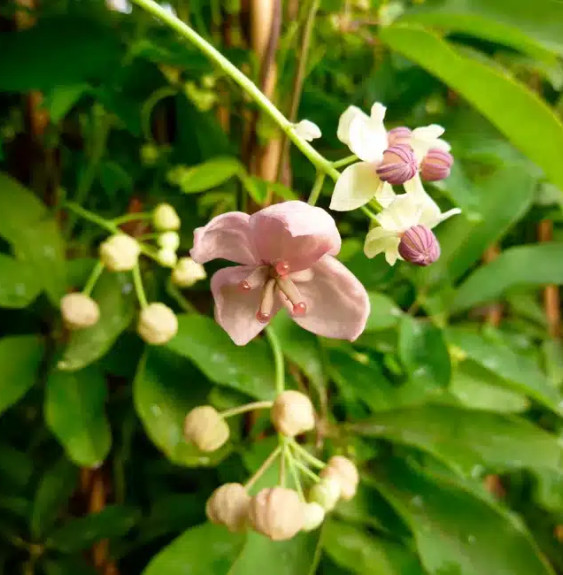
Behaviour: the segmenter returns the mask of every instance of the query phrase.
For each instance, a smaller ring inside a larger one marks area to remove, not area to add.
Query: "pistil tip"
[[[307,310],[307,306],[305,302],[299,302],[293,306],[293,315],[298,316],[304,316]]]
[[[269,322],[271,318],[271,314],[259,311],[256,315],[256,319],[261,323],[267,323]]]

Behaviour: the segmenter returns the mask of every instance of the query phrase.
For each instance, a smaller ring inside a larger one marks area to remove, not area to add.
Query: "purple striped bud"
[[[406,127],[398,127],[389,131],[387,135],[388,139],[388,143],[389,147],[400,145],[409,145],[410,143],[412,133],[410,129]]]
[[[423,225],[417,225],[410,228],[402,235],[398,249],[399,253],[404,260],[419,266],[426,266],[431,264],[439,258],[440,254],[440,246],[438,241],[433,232],[427,227]]]
[[[423,179],[427,181],[438,181],[447,178],[450,174],[452,164],[454,160],[452,155],[448,152],[435,148],[428,151],[421,164],[421,174]]]
[[[406,145],[396,145],[387,149],[383,155],[383,161],[377,169],[377,173],[380,179],[392,185],[400,185],[413,178],[417,171],[417,162],[411,147]]]

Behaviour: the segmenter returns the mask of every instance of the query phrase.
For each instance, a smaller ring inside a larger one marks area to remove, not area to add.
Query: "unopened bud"
[[[157,163],[160,154],[159,149],[155,144],[151,143],[147,143],[141,147],[140,154],[142,164],[148,166],[153,166]]]
[[[316,529],[321,525],[324,520],[325,516],[325,511],[321,505],[315,502],[304,503],[304,523],[301,531],[312,531]]]
[[[440,256],[441,251],[439,243],[435,235],[428,227],[421,225],[417,225],[410,228],[402,235],[398,249],[399,253],[404,260],[419,266],[428,266],[437,260]]]
[[[179,287],[192,287],[197,281],[205,279],[207,276],[204,268],[201,264],[197,263],[190,257],[185,257],[180,259],[172,272],[172,282]]]
[[[387,133],[388,142],[388,146],[391,147],[399,145],[410,145],[411,137],[412,133],[410,129],[406,127],[398,127],[391,130]]]
[[[322,135],[320,128],[314,123],[309,120],[305,119],[294,125],[294,130],[297,135],[303,139],[308,142],[321,137]]]
[[[215,451],[225,444],[229,437],[230,431],[227,423],[212,406],[206,405],[194,408],[187,414],[184,424],[184,436],[187,441],[196,445],[201,451],[208,452]]]
[[[180,238],[177,232],[173,231],[165,232],[158,236],[157,241],[158,245],[162,248],[168,249],[169,250],[176,251],[180,244]]]
[[[320,473],[321,478],[329,478],[336,479],[340,485],[341,491],[341,498],[344,500],[349,500],[355,495],[359,481],[359,475],[355,464],[347,458],[342,456],[334,456],[329,459],[326,467]]]
[[[380,179],[392,185],[400,185],[413,178],[417,171],[417,162],[411,147],[406,145],[396,145],[387,149],[383,155],[383,160],[377,169],[377,173]]]
[[[212,523],[223,525],[231,532],[240,532],[244,530],[247,525],[247,521],[249,504],[251,499],[244,487],[238,483],[228,483],[221,486],[214,491],[208,500],[206,506],[206,515]]]
[[[152,345],[162,345],[168,342],[176,335],[178,328],[178,321],[176,316],[172,310],[162,303],[150,303],[148,306],[141,310],[137,327],[137,331],[143,340]]]
[[[153,225],[156,230],[161,231],[177,231],[180,227],[181,221],[175,209],[170,204],[164,203],[160,203],[155,209],[153,213]]]
[[[176,264],[178,260],[177,255],[175,251],[167,248],[161,248],[157,253],[157,260],[160,265],[164,267],[173,268]]]
[[[273,424],[277,431],[288,437],[292,437],[310,430],[314,428],[315,422],[314,408],[309,398],[305,394],[292,390],[282,392],[276,397],[271,412],[271,419]]]
[[[314,502],[318,504],[327,512],[332,511],[336,505],[341,496],[341,485],[337,478],[331,477],[325,477],[311,487],[308,498],[310,502]]]
[[[447,178],[450,174],[454,159],[451,153],[435,148],[428,151],[421,164],[421,175],[424,180],[429,181],[438,181]]]
[[[72,293],[64,296],[61,300],[60,307],[63,320],[67,328],[71,330],[77,330],[89,327],[97,323],[99,319],[100,315],[98,304],[90,297],[81,293]]]
[[[281,487],[262,489],[256,496],[251,499],[248,515],[251,524],[254,529],[274,541],[278,541],[290,539],[300,531],[304,524],[304,505],[296,491]]]
[[[109,238],[100,245],[100,259],[104,265],[108,270],[117,272],[122,271],[128,271],[133,269],[137,265],[140,249],[138,242],[130,236],[123,234],[115,234]]]

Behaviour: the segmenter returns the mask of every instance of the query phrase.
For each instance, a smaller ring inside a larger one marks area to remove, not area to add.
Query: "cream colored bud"
[[[90,297],[81,293],[71,293],[66,295],[61,299],[60,306],[62,318],[67,328],[71,330],[77,330],[86,328],[92,326],[98,322],[100,315],[98,304]]]
[[[304,503],[304,523],[301,531],[312,531],[316,529],[321,525],[324,520],[325,516],[325,511],[323,507],[319,504],[315,502]]]
[[[313,405],[308,397],[304,394],[293,390],[283,392],[276,397],[271,412],[271,419],[277,431],[286,436],[291,437],[313,429],[315,425],[315,418]]]
[[[141,311],[137,327],[137,331],[143,340],[152,345],[162,345],[168,342],[176,335],[178,328],[178,321],[176,316],[170,308],[161,303],[151,303]]]
[[[230,435],[230,431],[227,423],[212,406],[206,405],[194,408],[187,414],[184,424],[184,436],[187,441],[193,443],[202,451],[207,452],[211,452],[216,450],[226,443]]]
[[[223,525],[232,532],[241,532],[247,527],[247,521],[249,504],[251,499],[243,486],[238,483],[228,483],[221,486],[214,491],[208,500],[206,506],[206,514],[210,521],[216,524]]]
[[[158,263],[164,267],[173,268],[176,264],[178,259],[175,251],[165,248],[161,248],[157,253],[157,259]]]
[[[336,478],[330,477],[325,477],[311,487],[308,498],[310,502],[318,503],[326,512],[333,510],[341,496],[341,488],[340,483]]]
[[[172,282],[179,287],[190,287],[200,280],[206,279],[207,276],[204,268],[201,264],[197,263],[190,257],[180,258],[172,273]]]
[[[322,135],[320,128],[314,123],[310,121],[305,119],[294,125],[294,129],[296,134],[303,139],[308,142],[312,141],[321,137]]]
[[[160,203],[155,209],[153,213],[153,225],[156,230],[161,231],[177,231],[181,225],[181,221],[175,209],[170,204],[164,203]]]
[[[138,242],[130,236],[123,234],[115,234],[109,238],[100,245],[100,259],[104,265],[108,270],[117,272],[122,271],[128,271],[133,269],[137,265],[140,249]]]
[[[304,524],[304,505],[296,491],[281,487],[262,489],[250,502],[248,516],[253,529],[274,541],[278,541],[290,539],[300,531]]]
[[[341,497],[345,500],[350,500],[355,495],[359,481],[359,476],[358,471],[354,463],[346,457],[340,456],[334,456],[329,459],[326,467],[320,473],[321,478],[330,478],[335,479],[339,482],[341,490]]]
[[[168,231],[160,234],[156,241],[161,248],[165,248],[169,250],[176,251],[180,244],[180,238],[178,233],[174,231]]]

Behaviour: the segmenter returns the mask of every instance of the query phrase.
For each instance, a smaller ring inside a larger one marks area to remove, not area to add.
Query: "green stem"
[[[96,214],[87,210],[74,202],[66,202],[62,205],[79,216],[103,228],[112,233],[122,233],[121,231],[115,224]]]
[[[100,261],[98,261],[92,271],[82,291],[82,293],[86,295],[90,295],[104,269],[104,264]]]
[[[279,339],[271,327],[266,327],[266,335],[268,339],[274,356],[275,372],[275,385],[276,393],[279,394],[283,392],[285,384],[285,368],[283,354]]]
[[[244,74],[207,41],[190,27],[175,16],[169,13],[153,0],[133,0],[133,2],[166,24],[195,46],[211,60],[229,77],[235,82],[255,101],[259,108],[271,118],[296,146],[311,162],[318,170],[322,171],[335,180],[339,178],[339,173],[330,162],[314,149],[311,145],[296,134],[293,125],[272,103],[248,77]]]
[[[175,300],[183,311],[187,313],[198,313],[198,311],[191,302],[186,299],[176,285],[173,284],[170,277],[166,283],[166,290],[167,294]]]
[[[360,209],[372,220],[377,221],[377,215],[368,208],[366,206],[362,206]]]
[[[288,449],[288,447],[285,436],[278,434],[278,439],[280,443],[281,449],[281,455],[279,473],[278,483],[280,487],[285,487],[286,479],[286,460]]]
[[[110,221],[115,225],[118,226],[125,223],[132,221],[136,221],[148,219],[152,218],[152,213],[144,212],[137,213],[133,213],[125,214]]]
[[[250,403],[227,410],[220,413],[221,417],[226,418],[241,414],[249,411],[261,409],[268,409],[272,407],[273,403],[272,401],[261,401]]]
[[[313,466],[321,469],[325,467],[326,463],[317,458],[311,454],[294,440],[292,440],[291,443],[293,449],[296,453],[299,456],[303,459],[307,461]]]
[[[332,163],[333,167],[338,168],[349,165],[350,164],[358,160],[357,156],[355,155],[351,155],[339,160]]]
[[[301,500],[305,502],[305,499],[299,475],[295,466],[293,457],[292,452],[288,449],[286,449],[286,456],[289,466],[290,471],[297,491]]]
[[[139,264],[137,263],[132,272],[134,285],[137,297],[142,308],[146,308],[148,305],[147,297],[146,296],[142,281]]]
[[[316,178],[308,200],[308,204],[314,206],[318,200],[324,183],[325,178],[325,174],[321,172],[317,172]]]
[[[294,461],[295,466],[303,473],[306,475],[315,482],[319,482],[321,480],[320,479],[316,474],[300,461],[296,458]]]
[[[281,453],[282,448],[279,444],[249,480],[248,480],[244,486],[247,490],[251,489],[253,485],[257,482],[272,464],[275,460]]]

